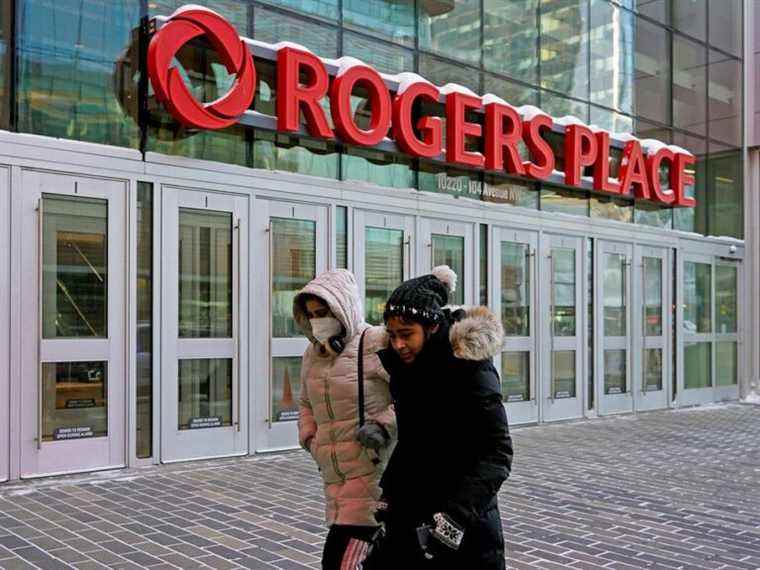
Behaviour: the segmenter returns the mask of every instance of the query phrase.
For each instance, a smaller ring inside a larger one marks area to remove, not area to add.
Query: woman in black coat
[[[390,387],[397,417],[398,443],[380,483],[383,495],[376,517],[385,523],[387,535],[382,552],[383,568],[426,568],[440,570],[501,570],[505,568],[504,541],[496,494],[510,473],[513,451],[501,394],[499,376],[490,359],[502,348],[503,331],[499,320],[484,306],[452,312],[444,308],[457,278],[447,266],[440,266],[428,275],[405,282],[389,297],[384,316],[391,346],[378,354],[390,377]]]

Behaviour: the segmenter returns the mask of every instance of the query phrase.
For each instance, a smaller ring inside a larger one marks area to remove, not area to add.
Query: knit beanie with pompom
[[[450,267],[443,265],[434,268],[430,274],[407,280],[394,290],[387,301],[384,313],[384,320],[386,324],[391,317],[398,316],[424,324],[437,324],[444,320],[443,308],[448,304],[450,294],[455,291],[457,276]]]

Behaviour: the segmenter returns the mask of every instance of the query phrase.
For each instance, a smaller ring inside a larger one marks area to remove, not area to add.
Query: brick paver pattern
[[[514,429],[516,455],[512,476],[499,494],[510,568],[635,569],[760,569],[760,407],[735,404],[690,410],[658,412],[599,420]],[[101,568],[240,568],[293,570],[318,567],[324,535],[321,484],[314,464],[304,451],[271,455],[173,465],[0,485],[0,568],[76,568],[86,570]]]

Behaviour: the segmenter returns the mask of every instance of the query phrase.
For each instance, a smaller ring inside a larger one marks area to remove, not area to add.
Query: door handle
[[[554,374],[555,370],[554,361],[554,318],[556,297],[555,294],[555,284],[554,280],[555,264],[553,253],[550,252],[548,256],[550,268],[549,281],[550,279],[550,300],[549,315],[550,319],[549,326],[550,351],[549,360],[549,369],[550,377],[549,379],[550,389],[549,399],[553,405],[555,399],[554,380]]]
[[[42,419],[43,411],[42,407],[43,389],[42,336],[43,338],[43,227],[44,219],[43,202],[43,198],[39,197],[37,208],[36,207],[38,228],[37,259],[38,289],[38,326],[37,349],[37,384],[38,388],[36,425],[37,435],[36,439],[37,451],[41,450],[42,436]]]
[[[269,429],[271,430],[273,426],[272,391],[272,384],[273,380],[272,376],[273,370],[272,362],[273,356],[272,357],[273,340],[272,342],[273,328],[272,323],[273,317],[272,308],[268,316],[267,333],[268,340],[267,371],[268,382],[267,385],[267,417],[266,421]],[[274,262],[273,255],[273,229],[271,219],[266,230],[267,236],[267,244],[269,256],[268,263],[268,288],[270,299],[269,307],[273,307],[272,299],[273,291],[273,266]]]
[[[235,276],[237,292],[236,323],[236,337],[234,343],[236,370],[236,393],[232,392],[235,399],[235,410],[236,416],[233,423],[237,432],[240,432],[241,414],[241,389],[242,385],[241,364],[241,339],[242,335],[241,326],[241,300],[242,296],[241,281],[241,241],[240,220],[238,217],[234,223],[233,228],[235,236],[235,240],[236,254],[233,260],[233,266],[236,270]]]

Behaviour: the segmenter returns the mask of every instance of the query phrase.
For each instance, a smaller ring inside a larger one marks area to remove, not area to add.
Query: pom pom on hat
[[[447,265],[441,265],[433,268],[431,272],[437,279],[443,283],[450,293],[456,292],[457,277],[456,273]]]

